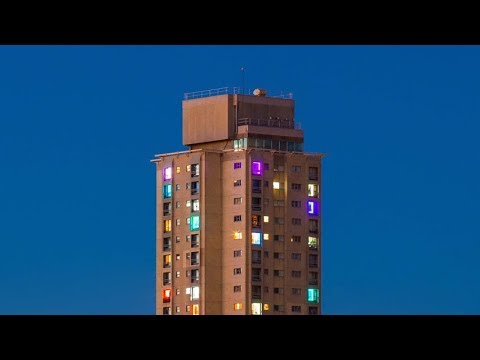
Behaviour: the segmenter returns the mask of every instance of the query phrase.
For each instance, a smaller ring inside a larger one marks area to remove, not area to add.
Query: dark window
[[[318,168],[316,167],[309,167],[309,180],[318,180]]]
[[[241,257],[242,255],[242,250],[235,250],[234,253],[234,257]]]
[[[301,225],[301,218],[292,218],[292,225]]]
[[[296,270],[292,270],[291,275],[292,277],[299,278],[301,277],[301,271]]]
[[[234,286],[233,289],[234,292],[241,292],[241,285],[236,285],[238,286]]]
[[[292,253],[291,255],[291,259],[294,260],[301,260],[301,253]]]
[[[234,169],[238,169],[241,168],[241,164],[242,166],[241,162],[235,162],[234,165]]]
[[[269,163],[264,163],[264,170],[269,170]]]
[[[309,267],[318,267],[318,255],[314,254],[309,254]]]
[[[257,197],[252,197],[252,210],[255,211],[261,211],[261,203],[262,199]]]
[[[261,251],[259,250],[252,250],[252,263],[255,264],[261,264]]]
[[[301,206],[301,201],[295,201],[295,200],[291,202],[292,207],[296,208],[300,208]]]
[[[301,306],[292,306],[291,309],[292,312],[300,313],[301,311]]]
[[[263,180],[253,179],[252,182],[252,192],[255,193],[261,193],[262,181]]]
[[[282,288],[274,288],[274,293],[277,294],[282,294],[284,293],[284,289]]]
[[[301,184],[296,183],[292,183],[291,185],[291,189],[294,190],[301,190]]]
[[[235,180],[234,182],[234,186],[237,187],[237,186],[241,186],[241,180]]]
[[[234,222],[240,222],[242,220],[241,215],[238,215],[234,216]]]
[[[292,235],[291,242],[293,242],[300,243],[301,241],[301,236],[294,235],[293,237]]]
[[[275,252],[274,253],[274,259],[284,259],[284,255],[283,253]]]
[[[274,241],[284,241],[284,235],[274,235]]]
[[[235,274],[233,275],[238,275],[242,273],[242,269],[240,268],[234,268],[233,273]]]
[[[301,295],[301,288],[292,288],[292,295]]]

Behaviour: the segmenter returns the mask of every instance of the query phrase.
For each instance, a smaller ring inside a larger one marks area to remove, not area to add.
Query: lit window
[[[167,254],[169,255],[164,255],[163,258],[163,267],[166,268],[171,266],[171,262],[172,258],[171,254]]]
[[[200,167],[199,164],[194,164],[192,165],[191,166],[191,174],[192,178],[194,176],[199,176],[199,171]]]
[[[269,240],[269,234],[268,233],[264,233],[263,235],[263,239],[265,240]]]
[[[185,295],[190,295],[191,293],[191,288],[189,287],[187,287],[185,293],[187,294]]]
[[[176,254],[176,260],[180,260],[180,254]]]
[[[319,301],[319,290],[317,289],[310,288],[308,289],[307,290],[307,301],[310,302],[314,302],[318,303]]]
[[[234,310],[241,310],[243,306],[242,307],[242,303],[235,303],[234,306]]]
[[[199,304],[193,304],[192,307],[192,315],[198,315],[200,314],[199,309]]]
[[[241,168],[241,162],[235,162],[234,165],[234,169],[238,169]]]
[[[309,201],[307,202],[308,214],[311,215],[318,215],[318,203],[314,201]]]
[[[190,207],[191,205],[191,200],[187,200],[186,203],[186,207]]]
[[[163,198],[171,198],[172,196],[172,185],[170,184],[166,184],[168,185],[163,185]]]
[[[190,230],[192,231],[199,230],[200,226],[200,216],[198,215],[192,215],[190,218]]]
[[[263,222],[266,223],[270,222],[269,221],[269,216],[264,216],[263,218]]]
[[[252,303],[252,315],[261,315],[262,313],[262,303]]]
[[[164,289],[163,292],[163,301],[164,303],[172,301],[171,300],[171,289]]]
[[[180,208],[181,205],[179,201],[176,201],[176,208]]]
[[[172,178],[172,167],[167,167],[163,169],[163,177],[164,181],[171,180]]]
[[[266,304],[266,302],[263,306],[263,310],[266,311],[270,310],[269,309],[269,304]]]
[[[239,240],[242,239],[242,234],[241,232],[235,231],[233,237],[235,240]]]
[[[176,278],[180,278],[181,274],[178,270],[176,273]]]
[[[311,197],[318,197],[318,185],[316,184],[308,184],[308,196]]]
[[[176,226],[179,226],[180,224],[180,219],[176,219]]]
[[[172,224],[172,220],[164,220],[164,232],[170,232],[171,230]]]
[[[180,295],[181,291],[178,287],[176,290],[176,295]]]
[[[179,243],[180,241],[180,237],[178,236],[176,236],[176,243]]]
[[[180,306],[176,306],[176,312],[179,313],[180,313]]]
[[[186,223],[187,225],[190,224],[190,218],[188,218],[190,217],[186,218]]]
[[[262,169],[261,162],[255,161],[253,162],[252,163],[252,174],[255,175],[261,175],[262,173]]]
[[[191,165],[186,165],[186,171],[189,172],[191,171]]]
[[[181,168],[182,167],[178,166],[176,168],[176,173],[179,174],[181,170]]]
[[[198,286],[194,286],[196,287],[192,287],[191,299],[193,300],[197,300],[199,299],[200,291]]]
[[[191,309],[191,306],[190,305],[186,305],[186,312],[189,313],[190,313]]]
[[[262,235],[263,234],[254,232],[253,234],[252,232],[252,244],[255,245],[262,245]]]
[[[280,183],[278,181],[274,181],[273,184],[273,189],[280,189]]]
[[[192,209],[193,211],[197,211],[201,210],[199,208],[199,199],[195,199],[196,200],[193,200],[192,205]]]

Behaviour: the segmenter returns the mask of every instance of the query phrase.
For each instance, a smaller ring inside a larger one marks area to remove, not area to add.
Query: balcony
[[[308,264],[310,268],[318,268],[319,264],[318,266],[318,262],[309,262],[309,264]]]
[[[309,228],[309,233],[316,234],[318,234],[319,228],[317,227],[313,227],[315,228]]]
[[[191,266],[194,266],[199,265],[199,261],[200,263],[199,259],[195,259],[197,258],[193,259],[192,257],[191,262]]]
[[[199,277],[192,277],[191,279],[191,283],[194,284],[195,284],[199,283],[200,279]]]
[[[171,251],[171,243],[167,244],[163,244],[163,251]]]
[[[309,285],[318,285],[318,279],[309,279],[308,282]]]
[[[252,275],[252,281],[259,282],[261,281],[261,275]]]
[[[261,264],[261,257],[252,257],[252,264]]]
[[[163,268],[171,268],[171,263],[164,263],[163,266]]]
[[[262,296],[261,297],[261,292],[252,292],[252,299],[257,300],[261,300]]]
[[[171,278],[166,279],[165,277],[163,280],[163,285],[167,285],[171,284]]]
[[[191,195],[195,195],[199,194],[199,189],[195,188],[192,188],[191,191]]]
[[[256,204],[252,205],[252,211],[261,211],[261,205],[254,205]]]

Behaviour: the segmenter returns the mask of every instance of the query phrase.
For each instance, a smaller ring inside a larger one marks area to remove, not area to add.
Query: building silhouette
[[[156,207],[156,309],[157,315],[251,315],[321,314],[321,162],[323,154],[303,152],[304,133],[294,119],[294,101],[291,94],[275,97],[258,88],[252,95],[239,94],[238,88],[223,88],[186,94],[182,104],[183,112],[183,142],[190,150],[155,155],[157,192]]]

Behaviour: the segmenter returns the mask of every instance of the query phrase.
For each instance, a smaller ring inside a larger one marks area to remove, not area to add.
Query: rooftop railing
[[[221,87],[223,88],[218,88],[199,91],[184,93],[184,100],[187,100],[207,97],[228,94],[236,94],[253,95],[253,90],[249,89],[243,92],[241,87]],[[293,99],[293,93],[289,92],[287,93],[281,92],[274,95],[270,95],[267,90],[267,97],[276,98],[289,99]]]
[[[276,127],[281,128],[296,129],[301,130],[301,123],[295,123],[293,119],[262,119],[246,118],[242,118],[237,120],[237,126],[248,125],[260,126],[267,127]]]

